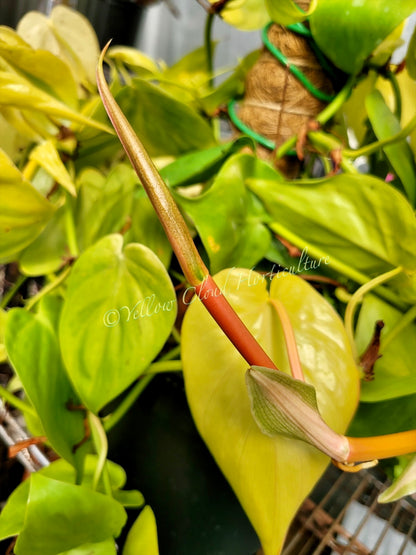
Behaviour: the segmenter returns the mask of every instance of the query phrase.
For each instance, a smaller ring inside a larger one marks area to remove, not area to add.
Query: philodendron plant
[[[392,65],[390,58],[397,45],[396,28],[413,12],[413,2],[335,0],[316,0],[304,14],[289,0],[236,3],[232,0],[208,6],[206,44],[169,68],[132,48],[109,47],[100,54],[94,33],[82,16],[64,7],[56,7],[49,18],[33,12],[24,17],[16,31],[0,26],[0,191],[0,257],[8,276],[16,276],[3,298],[0,322],[2,360],[9,362],[17,376],[0,392],[5,401],[21,410],[31,433],[60,457],[15,488],[0,516],[0,539],[13,538],[16,555],[114,554],[129,508],[143,508],[124,541],[123,554],[158,554],[157,519],[139,491],[122,489],[127,481],[122,467],[107,459],[107,433],[123,416],[157,372],[183,372],[187,398],[196,426],[257,532],[265,555],[279,555],[292,517],[331,460],[345,470],[356,470],[379,459],[396,457],[396,480],[380,501],[390,501],[415,490],[416,413],[416,377],[412,354],[416,331],[416,225],[413,207],[416,201],[415,130],[416,59],[415,40],[411,39],[404,64]],[[260,159],[250,133],[225,140],[219,132],[226,105],[243,93],[245,76],[258,55],[249,55],[218,85],[214,84],[210,32],[215,12],[241,29],[274,21],[288,26],[308,18],[310,33],[319,49],[343,75],[337,94],[309,128],[275,151],[275,158],[288,154],[295,144],[306,160],[298,179],[287,180],[270,161]],[[360,174],[353,161],[366,156],[366,171]]]

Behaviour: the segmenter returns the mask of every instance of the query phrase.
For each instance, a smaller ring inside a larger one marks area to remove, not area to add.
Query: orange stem
[[[409,431],[379,436],[360,438],[347,438],[349,443],[350,449],[347,461],[352,462],[366,461],[367,460],[388,458],[416,452],[416,430]]]
[[[205,307],[240,353],[250,365],[263,366],[272,369],[277,369],[273,362],[250,332],[226,299],[212,277],[208,276],[202,283],[195,288],[197,294]]]

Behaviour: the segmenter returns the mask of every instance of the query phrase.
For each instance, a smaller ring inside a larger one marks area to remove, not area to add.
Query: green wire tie
[[[325,102],[330,102],[337,96],[325,93],[314,86],[312,82],[307,78],[299,68],[289,62],[285,55],[276,47],[271,43],[268,37],[268,31],[273,22],[269,22],[263,29],[261,34],[263,43],[282,65],[288,68],[291,73],[301,82],[310,93],[318,99]],[[262,146],[270,150],[274,150],[276,146],[275,142],[259,134],[250,128],[239,119],[235,109],[237,100],[233,99],[228,103],[228,113],[233,124],[241,131],[253,139]],[[312,37],[311,31],[301,23],[297,23],[286,27],[291,31],[311,39]],[[312,40],[311,46],[324,69],[330,70],[330,67],[319,49]],[[292,150],[287,153],[290,155],[296,155],[296,151]]]

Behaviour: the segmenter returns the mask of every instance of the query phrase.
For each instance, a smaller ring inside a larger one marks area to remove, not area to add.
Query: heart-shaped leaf
[[[248,267],[254,266],[264,255],[270,243],[270,235],[269,231],[262,222],[265,216],[263,208],[256,204],[256,198],[246,188],[244,183],[247,178],[255,176],[261,178],[269,179],[278,178],[278,174],[268,165],[254,157],[246,154],[235,154],[224,164],[210,188],[197,197],[189,197],[178,194],[174,195],[178,203],[192,218],[210,259],[212,272],[216,272],[231,265]]]
[[[114,234],[104,237],[83,253],[75,264],[68,282],[68,289],[62,314],[60,329],[60,338],[63,357],[69,375],[81,399],[91,411],[96,412],[113,399],[138,378],[162,348],[170,332],[176,316],[176,299],[171,281],[162,263],[150,249],[140,244],[130,244],[123,248],[123,236]]]
[[[261,433],[252,415],[245,381],[246,363],[199,301],[194,301],[187,310],[182,329],[182,357],[187,395],[193,416],[200,433],[235,492],[258,534],[266,555],[276,555],[281,549],[287,529],[297,509],[327,465],[329,459],[314,448],[301,441],[281,437],[271,438]],[[325,422],[339,434],[344,431],[356,407],[359,391],[359,378],[341,320],[329,304],[302,279],[286,273],[281,277],[276,276],[271,283],[270,298],[278,298],[285,306],[293,327],[306,381],[316,388],[319,410]],[[269,297],[266,286],[268,279],[252,270],[235,269],[221,271],[215,278],[217,284],[244,322],[280,369],[288,373],[289,368],[282,328]]]
[[[335,64],[345,72],[355,74],[361,70],[366,60],[377,46],[405,19],[415,10],[414,0],[402,0],[397,3],[393,3],[389,0],[319,0],[317,6],[310,19],[312,34],[319,47]]]
[[[58,454],[74,465],[79,465],[84,453],[82,449],[73,453],[73,446],[83,439],[85,432],[83,424],[83,413],[79,411],[71,411],[65,406],[69,402],[76,403],[76,396],[67,376],[61,357],[57,335],[56,324],[62,304],[60,299],[54,296],[44,297],[41,303],[37,315],[20,308],[15,308],[9,311],[6,324],[5,341],[8,356],[23,385],[26,394],[36,409],[47,437]]]
[[[87,543],[97,543],[119,535],[127,517],[125,511],[121,505],[109,496],[95,492],[83,486],[69,484],[46,477],[38,473],[31,475],[28,500],[23,528],[18,537],[15,549],[16,555],[54,555]]]

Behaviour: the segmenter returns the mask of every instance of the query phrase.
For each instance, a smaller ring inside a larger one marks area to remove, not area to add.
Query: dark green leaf
[[[190,151],[207,148],[214,146],[216,142],[208,122],[195,111],[185,104],[180,102],[162,91],[158,87],[143,80],[135,79],[134,86],[124,88],[117,96],[124,113],[151,156],[180,155]]]
[[[160,172],[166,183],[171,187],[188,185],[203,182],[210,178],[216,174],[226,159],[246,146],[253,146],[253,141],[247,137],[240,137],[234,141],[207,149],[189,153],[182,156],[170,164],[164,167]]]

